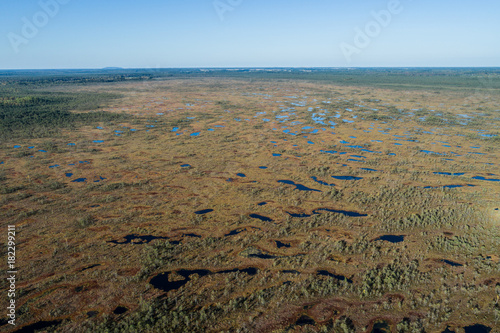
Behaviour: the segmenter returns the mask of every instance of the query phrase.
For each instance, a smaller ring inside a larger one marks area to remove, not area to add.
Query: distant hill
[[[115,70],[124,69],[121,67],[107,67],[103,68],[103,70]]]

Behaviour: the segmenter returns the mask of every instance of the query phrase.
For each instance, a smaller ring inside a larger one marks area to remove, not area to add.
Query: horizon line
[[[500,69],[500,65],[498,66],[330,66],[332,67],[324,66],[286,66],[282,67],[276,66],[258,66],[226,67],[209,67],[211,66],[203,67],[118,67],[112,66],[96,68],[95,67],[73,68],[26,68],[4,69],[0,69],[0,71],[28,71],[71,70],[153,70],[176,69],[255,69],[365,69],[369,68],[386,69],[460,69],[475,68]]]

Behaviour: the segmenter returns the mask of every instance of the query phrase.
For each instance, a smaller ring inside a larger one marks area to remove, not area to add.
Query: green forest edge
[[[0,141],[7,142],[13,142],[14,140],[55,137],[59,136],[62,128],[71,130],[86,125],[90,125],[100,122],[120,121],[126,119],[126,116],[98,110],[121,96],[120,94],[71,91],[73,92],[54,92],[46,90],[54,85],[34,79],[30,82],[18,81],[10,83],[0,80]]]

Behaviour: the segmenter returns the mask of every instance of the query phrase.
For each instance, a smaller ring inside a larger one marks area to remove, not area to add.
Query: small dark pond
[[[152,240],[159,239],[169,239],[169,237],[165,237],[148,235],[140,236],[136,234],[130,234],[132,235],[127,235],[124,237],[122,237],[126,240],[120,242],[115,240],[111,241],[107,241],[110,243],[119,244],[128,244],[132,243],[137,244],[143,244],[151,242]]]
[[[306,315],[302,315],[295,323],[295,325],[301,326],[310,325],[316,325],[316,323],[313,319]]]
[[[61,320],[56,320],[52,321],[41,321],[21,328],[15,331],[15,333],[33,333],[39,330],[58,325],[63,321]]]
[[[403,235],[398,235],[400,236],[394,235],[384,235],[379,237],[374,241],[378,240],[382,240],[387,241],[392,243],[396,243],[403,242],[405,236]]]
[[[363,217],[368,215],[366,214],[362,214],[357,212],[341,210],[336,210],[325,208],[318,208],[320,209],[313,210],[313,214],[322,214],[318,212],[320,211],[324,211],[337,213],[352,217]]]
[[[427,189],[434,188],[439,188],[441,187],[450,189],[453,188],[467,187],[472,187],[476,186],[471,184],[468,184],[464,185],[447,185],[434,187],[432,186],[426,186],[423,188]]]
[[[432,172],[435,174],[444,175],[459,176],[466,174],[464,173],[458,173],[442,172]]]
[[[240,228],[233,230],[226,234],[225,233],[226,238],[228,236],[236,235],[244,231],[248,231],[248,228]],[[256,230],[261,230],[260,228],[252,227],[249,228]]]
[[[92,318],[98,315],[100,313],[97,311],[88,311],[87,314],[88,318]]]
[[[475,324],[470,326],[464,327],[465,333],[487,333],[491,332],[492,328],[488,327],[484,325],[479,324]]]
[[[463,265],[456,262],[455,262],[449,260],[444,259],[440,260],[440,261],[445,263],[451,266],[458,267],[464,266]]]
[[[362,177],[348,176],[331,176],[332,178],[342,180],[359,180],[363,179]]]
[[[213,211],[213,209],[206,209],[202,210],[194,212],[195,214],[200,215],[208,213]]]
[[[288,180],[278,180],[279,183],[282,183],[296,186],[295,190],[296,189],[302,191],[308,191],[323,192],[321,191],[316,189],[312,189],[300,184],[296,184],[294,181]]]
[[[246,175],[242,173],[237,173],[237,176],[242,177],[246,177]]]
[[[287,247],[285,248],[289,248],[292,246],[288,243],[283,243],[280,241],[277,240],[275,241],[278,248]]]
[[[390,333],[391,331],[390,324],[383,320],[379,320],[374,323],[371,333]]]
[[[257,214],[250,214],[249,216],[252,218],[260,219],[261,221],[268,222],[272,222],[273,220],[271,218]]]
[[[185,237],[189,237],[200,238],[203,236],[192,233],[187,233],[189,234],[184,234],[181,236]]]
[[[227,270],[216,272],[212,272],[209,270],[184,270],[184,269],[177,271],[177,274],[183,277],[184,280],[168,282],[168,277],[171,272],[167,272],[161,273],[155,276],[151,279],[149,283],[154,287],[158,289],[162,290],[166,292],[178,289],[184,285],[191,280],[191,275],[197,274],[202,277],[212,274],[223,274],[235,272],[241,272],[246,273],[252,276],[257,274],[258,269],[253,267],[248,268]]]
[[[352,280],[349,279],[342,275],[337,275],[329,272],[325,270],[321,270],[317,271],[317,273],[318,275],[332,277],[338,280],[342,281],[346,280],[348,283],[352,283]]]
[[[128,308],[122,306],[118,306],[118,307],[114,309],[113,313],[119,315],[124,313],[128,311]]]

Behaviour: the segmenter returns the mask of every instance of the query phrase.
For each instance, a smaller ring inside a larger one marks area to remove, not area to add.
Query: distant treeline
[[[35,70],[31,71],[21,70],[0,71],[0,84],[12,84],[23,85],[73,83],[83,84],[160,79],[213,78],[252,79],[275,80],[304,80],[354,86],[372,86],[384,88],[403,89],[429,89],[440,90],[444,89],[463,90],[486,90],[490,93],[500,93],[500,68],[244,68],[224,69],[220,68],[136,69],[127,69],[113,68],[111,69],[79,70]]]

